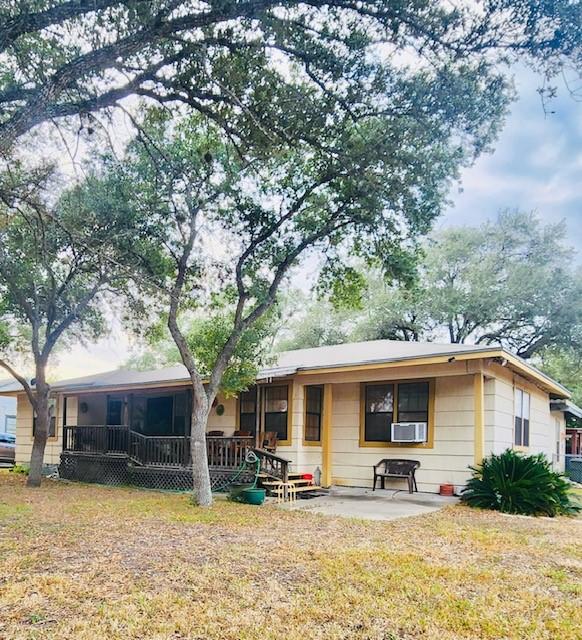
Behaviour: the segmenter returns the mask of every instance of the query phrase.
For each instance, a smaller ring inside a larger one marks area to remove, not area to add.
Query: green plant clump
[[[29,473],[29,466],[27,465],[20,464],[16,464],[8,470],[12,473],[17,474],[28,475]]]
[[[487,509],[514,514],[554,517],[560,515],[573,515],[581,510],[582,506],[574,499],[569,481],[564,475],[554,471],[544,455],[524,455],[509,449],[498,455],[492,454],[476,467],[471,467],[473,474],[462,494],[462,501],[472,507]]]

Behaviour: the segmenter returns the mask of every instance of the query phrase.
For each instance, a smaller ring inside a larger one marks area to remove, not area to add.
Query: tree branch
[[[4,360],[5,359],[0,358],[0,367],[4,368],[16,381],[20,383],[28,398],[34,410],[36,410],[37,403],[36,402],[36,397],[27,379],[16,371],[11,365]]]

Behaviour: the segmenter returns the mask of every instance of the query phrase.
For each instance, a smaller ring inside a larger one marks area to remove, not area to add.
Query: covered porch
[[[129,484],[166,489],[189,489],[192,482],[191,429],[191,390],[184,385],[173,387],[132,390],[112,393],[94,392],[62,395],[60,404],[63,408],[62,449],[59,471],[63,478],[113,484]],[[239,472],[241,482],[252,476],[246,457],[252,451],[259,457],[261,474],[275,482],[289,482],[290,460],[276,455],[277,432],[266,432],[261,429],[262,423],[249,419],[260,413],[257,401],[259,392],[253,390],[239,399],[218,400],[212,408],[206,436],[207,455],[213,489],[218,489]],[[287,403],[281,403],[281,407],[287,415]]]
[[[141,465],[168,467],[191,467],[190,435],[146,435],[133,429],[128,425],[77,425],[63,427],[63,452],[93,455],[126,456],[135,463]],[[222,469],[235,469],[244,462],[248,451],[256,448],[254,436],[239,436],[207,435],[206,442],[209,466]]]

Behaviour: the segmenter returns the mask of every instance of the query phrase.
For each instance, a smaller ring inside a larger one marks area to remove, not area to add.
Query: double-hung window
[[[515,423],[514,444],[517,446],[528,447],[530,438],[530,418],[531,398],[530,394],[516,387],[515,392]]]
[[[254,435],[256,433],[257,419],[257,387],[255,386],[241,393],[239,399],[239,429],[250,433]]]
[[[321,440],[322,407],[323,403],[323,386],[317,385],[305,386],[305,420],[304,439],[306,443],[320,444]]]
[[[288,420],[288,395],[289,393],[287,385],[274,385],[264,387],[264,428],[265,432],[276,432],[278,441],[285,442],[289,441]]]
[[[363,385],[363,425],[361,437],[362,443],[391,443],[392,423],[414,423],[423,422],[429,424],[430,384],[427,380],[407,382],[373,383]]]
[[[365,413],[364,440],[367,442],[390,442],[391,427],[394,417],[394,402],[395,384],[371,384],[365,386]]]

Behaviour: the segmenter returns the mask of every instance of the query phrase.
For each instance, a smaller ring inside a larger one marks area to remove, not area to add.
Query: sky
[[[537,90],[540,78],[524,70],[516,79],[519,100],[513,105],[493,153],[482,156],[474,166],[464,171],[460,188],[453,189],[452,204],[437,224],[437,228],[455,225],[474,225],[495,217],[500,210],[518,208],[528,211],[534,210],[545,222],[566,222],[571,245],[582,255],[582,90],[577,100],[567,91],[563,82],[557,81],[558,97],[548,105],[554,113],[545,114],[540,97]]]
[[[451,204],[437,223],[436,229],[459,225],[475,225],[495,217],[500,210],[507,208],[534,209],[545,222],[566,221],[571,245],[580,253],[577,259],[582,263],[582,86],[578,102],[566,90],[564,83],[560,81],[558,98],[550,104],[551,114],[545,113],[537,90],[541,79],[526,71],[520,71],[516,84],[519,99],[514,103],[493,152],[480,157],[475,165],[463,171],[460,184],[451,189]],[[84,375],[118,368],[129,356],[132,344],[119,326],[114,326],[111,334],[95,345],[74,347],[65,354],[61,354],[52,369],[52,377],[59,379]]]

